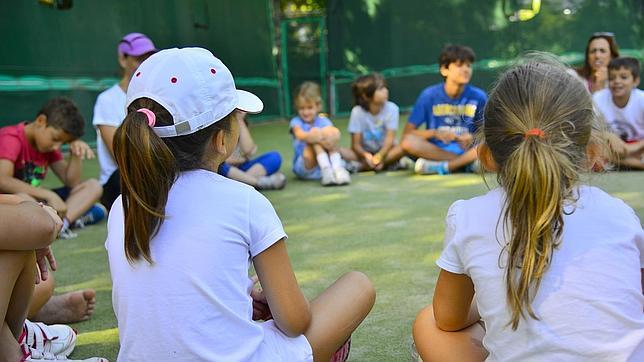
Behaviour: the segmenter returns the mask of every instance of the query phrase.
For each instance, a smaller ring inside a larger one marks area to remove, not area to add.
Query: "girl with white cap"
[[[128,115],[115,135],[114,150],[121,176],[122,196],[115,202],[110,214],[106,241],[113,284],[113,303],[118,322],[120,342],[119,361],[192,361],[292,361],[329,360],[366,316],[374,303],[375,291],[367,277],[357,272],[347,273],[309,304],[300,290],[290,264],[285,244],[286,234],[270,202],[251,187],[216,174],[217,168],[233,151],[238,138],[237,110],[254,113],[261,111],[264,105],[255,95],[235,89],[233,77],[225,65],[204,48],[164,49],[153,55],[138,68],[127,90]],[[247,277],[252,260],[257,278]],[[252,288],[258,279],[263,289]]]

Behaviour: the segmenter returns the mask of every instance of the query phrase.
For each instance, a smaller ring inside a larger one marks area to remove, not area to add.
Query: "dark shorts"
[[[66,186],[61,186],[63,187],[56,188],[51,190],[55,193],[64,201],[66,201],[69,196],[71,192],[71,188]]]

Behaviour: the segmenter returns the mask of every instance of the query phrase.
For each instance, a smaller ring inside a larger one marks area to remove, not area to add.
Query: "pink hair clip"
[[[148,120],[148,124],[150,127],[154,127],[156,122],[156,117],[155,113],[150,110],[146,108],[141,108],[136,111],[145,114]]]

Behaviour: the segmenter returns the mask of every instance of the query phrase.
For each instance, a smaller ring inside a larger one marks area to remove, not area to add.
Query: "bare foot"
[[[94,312],[96,292],[92,289],[87,289],[79,291],[70,292],[60,295],[52,296],[35,316],[32,320],[42,322],[48,324],[65,324],[78,322],[88,320]]]

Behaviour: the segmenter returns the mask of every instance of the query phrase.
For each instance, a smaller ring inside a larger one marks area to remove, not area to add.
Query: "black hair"
[[[475,59],[475,54],[473,50],[469,47],[460,45],[448,44],[442,48],[439,57],[439,67],[448,67],[452,63],[469,61],[467,62],[473,63]]]
[[[640,66],[639,62],[636,58],[630,57],[620,57],[612,59],[608,65],[608,70],[619,70],[620,68],[624,68],[629,70],[633,76],[634,79],[638,79],[640,72]]]
[[[85,121],[78,108],[71,99],[64,97],[57,97],[51,99],[44,104],[38,112],[37,116],[45,115],[47,119],[47,125],[52,127],[61,129],[72,136],[75,139],[82,137],[84,133]]]

